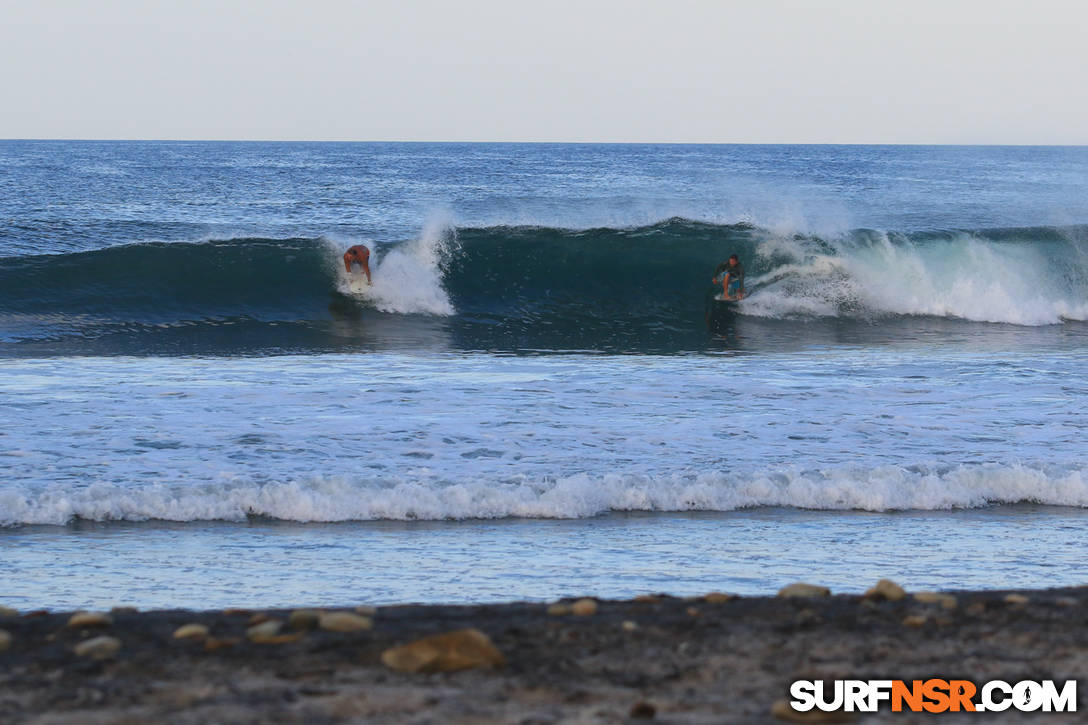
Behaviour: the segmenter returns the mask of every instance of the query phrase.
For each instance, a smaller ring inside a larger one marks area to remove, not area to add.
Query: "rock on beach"
[[[496,668],[506,666],[505,658],[494,645],[489,637],[478,629],[469,628],[423,638],[402,646],[388,649],[381,654],[381,661],[388,667],[396,671],[409,673],[444,672],[475,668]]]
[[[68,621],[67,627],[72,628],[104,628],[113,625],[113,620],[111,616],[107,614],[99,612],[91,612],[81,611],[72,615]]]
[[[368,617],[344,611],[325,613],[319,617],[318,626],[324,630],[338,632],[350,632],[367,631],[373,628],[373,621]]]
[[[288,619],[288,625],[294,629],[312,629],[317,627],[323,612],[315,609],[298,609],[291,612]]]
[[[91,639],[85,640],[79,643],[74,647],[74,651],[77,656],[86,657],[97,660],[110,658],[118,652],[121,648],[122,644],[120,640],[116,638],[108,636],[100,636]]]
[[[948,594],[936,592],[918,592],[913,595],[915,601],[925,604],[936,604],[947,610],[952,610],[957,608],[958,602],[955,596]]]
[[[173,639],[202,638],[207,637],[209,633],[209,629],[206,625],[198,623],[191,623],[182,626],[176,629],[173,634]]]
[[[596,600],[589,598],[584,598],[573,602],[570,606],[570,611],[573,615],[582,617],[591,616],[597,613],[599,604]]]
[[[783,598],[820,598],[830,596],[830,589],[822,586],[799,582],[786,586],[779,591],[777,596]]]
[[[894,601],[900,601],[906,597],[906,593],[904,589],[893,581],[886,579],[880,579],[876,585],[865,592],[864,597],[868,599]]]

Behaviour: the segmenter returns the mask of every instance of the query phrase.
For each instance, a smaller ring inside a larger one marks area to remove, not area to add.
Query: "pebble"
[[[4,630],[0,630],[0,652],[7,650],[10,646],[12,642],[12,635],[8,632]]]
[[[636,596],[633,601],[640,603],[656,603],[660,601],[660,597],[656,595],[649,594],[645,594]]]
[[[1072,607],[1076,606],[1078,602],[1077,599],[1070,597],[1060,597],[1054,601],[1056,605],[1062,607]]]
[[[422,638],[406,645],[385,650],[381,656],[382,663],[394,671],[411,673],[444,672],[476,668],[497,668],[505,665],[505,658],[486,634],[476,629],[463,629],[447,633]]]
[[[904,627],[917,628],[921,628],[928,622],[927,617],[923,615],[910,615],[903,619],[902,623]]]
[[[621,628],[625,631],[630,632],[634,631],[638,629],[638,624],[635,622],[630,620],[626,620],[621,623]]]
[[[786,586],[779,591],[777,596],[784,598],[811,598],[826,597],[830,595],[830,590],[826,587],[799,582]]]
[[[956,608],[958,604],[956,597],[952,595],[935,592],[917,592],[912,597],[917,601],[924,604],[938,604],[946,610],[951,610]]]
[[[253,643],[258,644],[285,644],[299,641],[306,635],[306,631],[299,631],[286,634],[268,635],[255,638],[250,638]]]
[[[311,609],[299,609],[291,612],[288,619],[289,626],[294,629],[311,629],[316,628],[323,613],[321,610]]]
[[[209,632],[209,628],[205,625],[197,623],[192,623],[180,626],[173,634],[173,639],[202,638],[208,637]]]
[[[110,658],[118,652],[121,647],[121,641],[116,638],[108,636],[100,636],[80,642],[74,647],[74,651],[77,656],[85,657],[89,657],[97,660]]]
[[[4,606],[0,606],[0,618],[9,618],[18,616],[18,611],[14,609]]]
[[[270,619],[250,627],[246,630],[246,637],[251,641],[259,643],[270,637],[274,637],[278,635],[283,625],[282,621]]]
[[[720,592],[712,592],[707,594],[703,597],[704,601],[711,604],[718,604],[730,601],[736,598],[736,595],[728,594]]]
[[[551,604],[547,607],[546,612],[549,615],[559,616],[571,614],[571,607],[568,603],[558,602]]]
[[[984,613],[986,609],[985,603],[980,601],[981,602],[975,602],[969,605],[965,610],[967,614],[974,616],[980,615]]]
[[[686,612],[689,616],[693,617],[697,617],[701,616],[700,611],[695,607],[687,607]]]
[[[598,608],[598,604],[596,600],[589,598],[584,598],[573,602],[570,606],[571,613],[576,616],[591,616],[597,613]]]
[[[1019,606],[1026,605],[1030,600],[1028,597],[1022,594],[1014,593],[1004,596],[1004,601],[1009,604]]]
[[[111,608],[110,613],[115,615],[120,614],[134,614],[139,612],[138,608],[130,606],[116,606]]]
[[[204,646],[204,650],[207,652],[213,652],[223,648],[235,646],[242,641],[238,638],[218,638],[210,636],[205,639]]]
[[[653,719],[656,715],[656,707],[646,701],[641,701],[632,706],[629,712],[629,717],[633,719]]]
[[[356,614],[368,617],[374,617],[377,613],[377,608],[373,606],[361,605],[354,608]]]
[[[349,612],[340,611],[327,613],[320,616],[318,625],[321,629],[338,632],[347,632],[366,631],[372,629],[374,623],[370,618]]]
[[[69,619],[67,626],[71,628],[82,628],[105,627],[112,625],[113,621],[109,614],[98,612],[84,612],[75,612]]]
[[[904,589],[893,581],[886,579],[881,579],[873,587],[866,591],[865,598],[870,599],[893,601],[899,601],[906,597],[906,593]]]

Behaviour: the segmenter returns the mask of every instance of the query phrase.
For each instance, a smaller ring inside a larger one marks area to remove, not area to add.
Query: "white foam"
[[[759,256],[777,261],[773,273],[749,280],[749,287],[764,287],[742,305],[746,314],[772,317],[799,315],[919,315],[1034,326],[1088,319],[1088,300],[1078,280],[1085,275],[1075,244],[1072,255],[1065,259],[1048,259],[1045,248],[1038,245],[994,242],[963,233],[945,241],[930,241],[920,244],[881,235],[865,246],[841,240],[833,250],[814,250],[808,241],[775,237],[762,241],[757,250]]]
[[[369,286],[359,271],[348,276],[337,254],[337,287],[342,293],[351,295],[370,304],[381,311],[402,314],[424,314],[451,316],[456,312],[443,285],[443,267],[456,246],[456,238],[451,229],[442,221],[436,219],[427,225],[417,239],[400,244],[381,254],[372,249],[371,262],[372,282]]]
[[[424,476],[414,480],[369,480],[329,477],[263,484],[238,479],[194,486],[160,484],[135,488],[103,483],[91,485],[53,484],[39,490],[16,485],[0,491],[0,525],[64,524],[76,517],[91,520],[167,520],[172,521],[239,520],[252,515],[301,522],[326,522],[364,520],[431,520],[514,517],[529,518],[584,518],[612,511],[727,511],[751,507],[777,506],[824,510],[942,510],[1024,502],[1088,508],[1088,469],[1078,467],[1054,472],[1022,465],[987,465],[934,470],[918,467],[841,468],[817,471],[783,470],[746,475],[708,474],[656,476],[634,474],[597,476],[581,475],[551,479],[436,481]]]

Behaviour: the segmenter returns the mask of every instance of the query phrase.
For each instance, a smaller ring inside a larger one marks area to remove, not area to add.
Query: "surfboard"
[[[349,293],[354,295],[365,294],[371,286],[366,280],[365,275],[356,275],[354,274],[349,277],[346,288]]]

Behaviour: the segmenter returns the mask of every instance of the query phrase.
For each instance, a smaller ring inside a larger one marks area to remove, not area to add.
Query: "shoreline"
[[[890,572],[908,589],[1022,589],[1084,585],[1082,536],[1088,509],[1021,504],[949,511],[881,513],[812,511],[787,508],[746,509],[729,512],[623,512],[582,519],[518,519],[310,524],[277,522],[166,524],[155,522],[110,522],[65,529],[9,530],[0,535],[9,577],[18,587],[0,594],[0,604],[23,609],[104,609],[131,604],[141,609],[253,607],[335,607],[361,602],[381,606],[400,604],[501,604],[512,600],[546,602],[563,595],[626,599],[651,591],[692,597],[717,589],[747,596],[771,595],[782,585],[819,571],[819,581],[838,593],[862,593],[870,583]],[[1017,541],[1015,558],[993,553],[1007,551],[1010,535]]]
[[[714,593],[699,597],[644,596],[629,600],[564,600],[552,604],[417,605],[311,610],[269,609],[136,611],[122,608],[106,613],[0,611],[0,721],[18,723],[385,722],[620,722],[650,718],[673,723],[772,723],[795,715],[771,711],[789,697],[789,684],[796,679],[967,679],[976,682],[1083,678],[1088,661],[1088,587],[909,594],[888,582],[863,594],[824,595],[819,587],[758,597]],[[840,716],[852,721],[922,722],[922,715],[885,711]],[[990,713],[985,722],[1023,722],[1024,713]],[[1076,714],[1047,714],[1058,723]],[[953,723],[970,714],[947,714]]]

